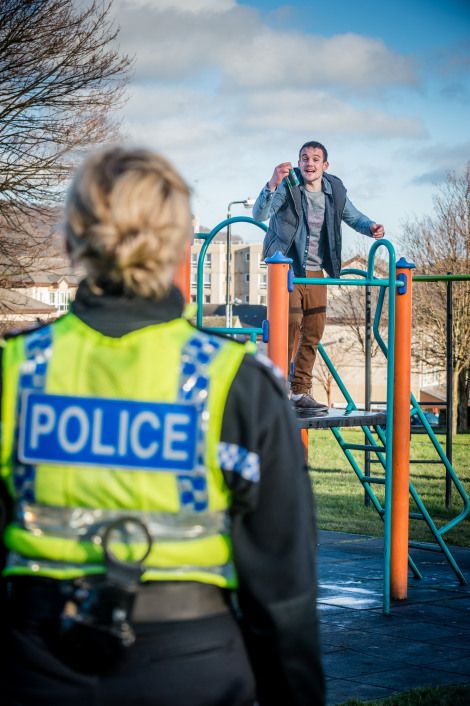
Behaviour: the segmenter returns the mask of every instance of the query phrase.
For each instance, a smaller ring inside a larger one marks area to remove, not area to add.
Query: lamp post
[[[226,262],[226,295],[225,324],[226,328],[232,327],[232,313],[231,290],[231,225],[228,223],[227,228]],[[242,204],[247,209],[251,209],[255,202],[255,198],[249,197],[244,200],[237,200],[229,202],[227,209],[227,219],[231,219],[231,207],[236,204]]]

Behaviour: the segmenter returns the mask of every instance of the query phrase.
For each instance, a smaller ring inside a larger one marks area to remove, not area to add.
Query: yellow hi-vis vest
[[[143,581],[176,580],[200,581],[225,587],[236,587],[229,530],[230,494],[221,471],[222,467],[256,481],[259,476],[258,455],[219,440],[227,393],[248,348],[237,343],[197,331],[184,318],[146,327],[117,338],[106,337],[88,326],[71,313],[51,325],[7,341],[3,356],[1,472],[16,505],[15,519],[6,529],[4,540],[9,551],[5,575],[29,574],[68,579],[104,571],[102,535],[107,525],[122,516],[133,516],[146,524],[154,544],[144,563]],[[125,561],[142,557],[142,537],[131,537],[112,551]]]

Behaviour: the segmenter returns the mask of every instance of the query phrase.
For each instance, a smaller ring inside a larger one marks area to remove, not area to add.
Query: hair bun
[[[181,259],[185,243],[192,234],[189,201],[189,189],[177,171],[161,156],[145,150],[128,150],[117,148],[91,157],[77,174],[69,193],[66,217],[66,234],[73,260],[85,266],[90,284],[98,286],[99,282],[121,283],[126,292],[146,296],[161,296],[171,282],[176,264]]]

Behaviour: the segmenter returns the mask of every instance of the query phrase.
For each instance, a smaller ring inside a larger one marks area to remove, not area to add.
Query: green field
[[[378,536],[383,534],[383,523],[372,505],[364,507],[364,490],[338,444],[329,430],[317,430],[309,432],[309,462],[315,494],[319,528]],[[436,524],[440,526],[459,513],[463,503],[454,487],[452,491],[452,506],[448,510],[445,506],[445,470],[443,465],[415,464],[411,466],[411,479]],[[470,494],[470,435],[456,435],[453,441],[453,465],[466,492]],[[411,444],[411,458],[424,459],[437,459],[437,455],[427,435],[413,434]],[[462,546],[470,546],[470,520],[468,516],[464,521],[444,535],[447,543]],[[432,541],[432,536],[423,521],[410,520],[410,540]],[[348,429],[343,431],[344,438],[351,443],[365,443],[362,430]],[[374,490],[379,498],[383,500],[383,486],[375,486]],[[363,469],[363,452],[353,452]],[[373,464],[371,474],[379,476],[380,464]],[[445,436],[439,435],[438,439],[444,448]]]

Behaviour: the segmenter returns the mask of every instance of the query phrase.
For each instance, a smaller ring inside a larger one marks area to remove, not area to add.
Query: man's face
[[[328,161],[324,161],[323,152],[321,149],[317,148],[308,147],[302,149],[299,160],[298,165],[305,183],[312,185],[316,182],[322,179],[323,173],[328,169],[329,165]]]

